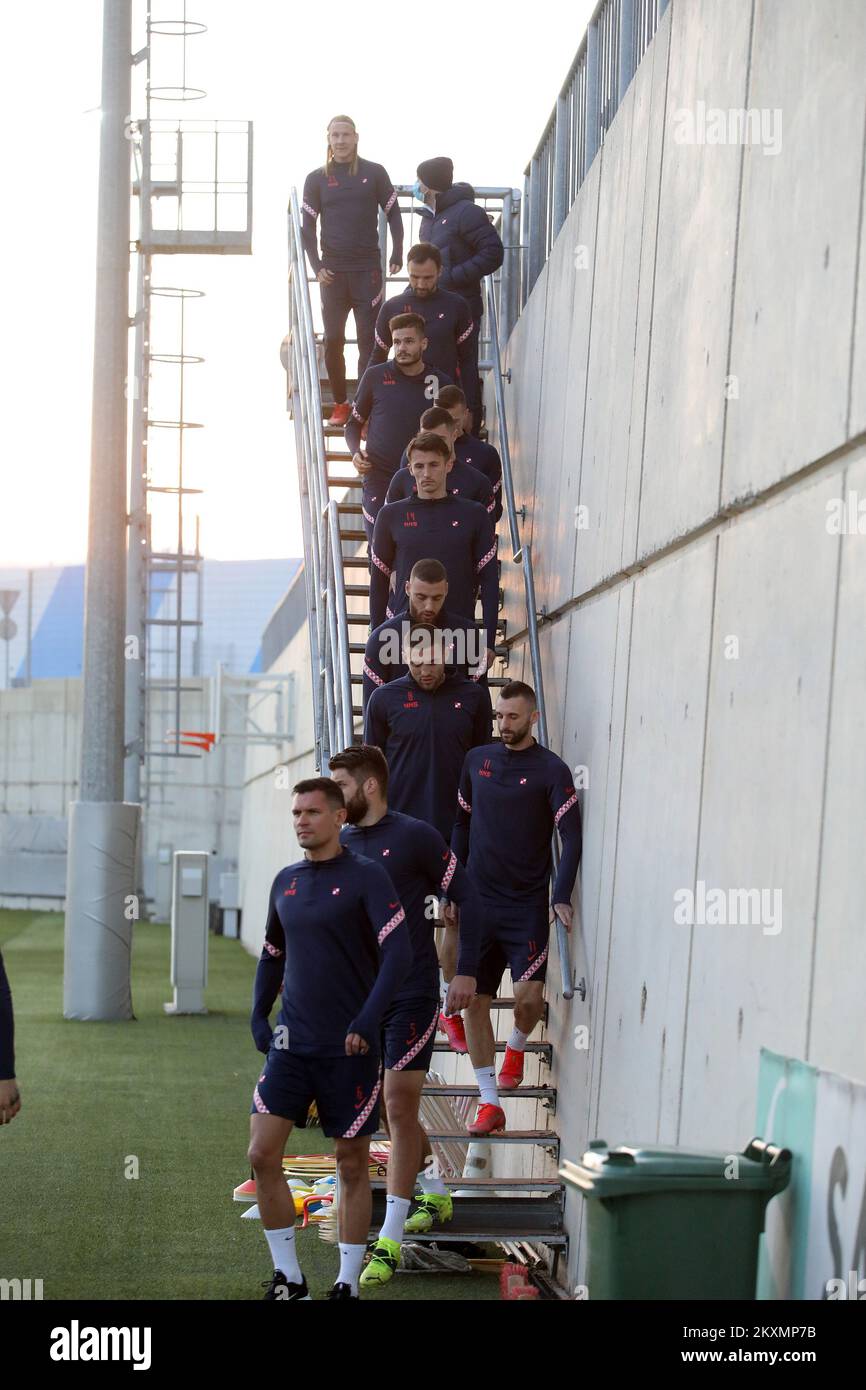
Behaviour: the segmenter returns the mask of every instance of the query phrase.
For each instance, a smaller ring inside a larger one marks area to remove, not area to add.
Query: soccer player
[[[515,1089],[522,1080],[526,1039],[541,1017],[548,948],[551,841],[554,828],[559,830],[562,852],[553,892],[553,910],[569,931],[572,925],[571,897],[581,854],[581,816],[569,769],[562,760],[532,737],[538,714],[534,690],[518,680],[502,687],[495,712],[501,740],[468,752],[460,778],[458,811],[451,844],[480,893],[487,923],[477,979],[478,994],[464,1014],[465,1030],[480,1092],[480,1105],[469,1133],[480,1137],[505,1127],[505,1114],[499,1105],[494,1065],[495,1049],[489,1009],[507,964],[510,968],[514,993],[514,1024],[498,1079],[499,1088]]]
[[[453,182],[453,161],[446,156],[423,161],[417,168],[416,194],[425,205],[422,224],[424,239],[438,247],[442,257],[442,270],[439,283],[443,288],[456,291],[465,297],[472,312],[474,326],[471,340],[475,364],[477,364],[479,332],[483,308],[481,280],[501,266],[504,259],[503,243],[485,211],[475,203],[475,192],[470,184]],[[467,395],[475,426],[480,423],[480,390]]]
[[[268,1057],[252,1098],[250,1153],[264,1232],[272,1256],[273,1274],[265,1299],[306,1300],[310,1297],[295,1254],[293,1201],[282,1171],[283,1148],[294,1124],[304,1127],[310,1104],[315,1099],[324,1133],[333,1138],[340,1181],[340,1271],[330,1298],[343,1300],[356,1297],[370,1223],[369,1137],[378,1127],[378,1102],[381,1085],[380,1040],[382,1018],[411,967],[412,953],[404,912],[386,870],[342,847],[339,836],[347,817],[341,790],[329,778],[311,778],[296,784],[291,816],[304,857],[278,873],[271,888],[264,946],[256,974],[251,1024],[254,1041]],[[282,983],[282,1000],[276,1029],[272,1032],[268,1018]]]
[[[440,435],[449,446],[451,453],[447,467],[446,490],[448,495],[464,497],[468,500],[479,502],[492,518],[496,506],[489,480],[477,469],[456,459],[454,448],[455,440],[462,428],[448,411],[436,405],[422,413],[418,432],[432,432]],[[400,467],[393,476],[386,495],[386,504],[417,495],[415,480],[408,467],[408,456],[404,450]]]
[[[21,1108],[20,1094],[15,1075],[14,1040],[14,1018],[11,992],[3,961],[0,953],[0,1125],[8,1123],[18,1114]]]
[[[485,679],[486,652],[479,624],[473,619],[455,613],[445,606],[448,590],[447,572],[439,560],[425,558],[415,563],[405,584],[408,606],[395,616],[387,620],[371,632],[366,642],[363,667],[363,701],[365,709],[373,690],[406,674],[407,668],[402,652],[412,623],[432,624],[444,631],[449,674],[460,673],[474,680]]]
[[[387,505],[378,514],[371,544],[370,612],[372,630],[406,606],[405,587],[415,561],[432,555],[447,568],[450,601],[457,612],[474,616],[476,599],[480,589],[487,667],[493,663],[499,594],[496,560],[496,541],[491,517],[480,504],[447,495],[446,484],[450,449],[438,434],[427,432],[417,435],[408,445],[409,467],[415,481],[418,496]],[[390,583],[394,579],[394,610],[388,607]]]
[[[467,406],[465,394],[456,385],[443,388],[437,400],[437,406],[447,410],[454,420],[460,423],[461,431],[456,435],[454,447],[457,460],[483,473],[488,480],[495,500],[494,523],[498,523],[502,513],[502,467],[500,457],[495,447],[472,434],[472,413]]]
[[[328,762],[333,778],[344,794],[348,822],[341,834],[341,842],[356,853],[383,865],[406,914],[414,963],[383,1019],[384,1099],[391,1145],[385,1222],[360,1282],[363,1287],[388,1283],[400,1262],[400,1246],[416,1181],[421,1189],[419,1208],[410,1221],[410,1231],[428,1230],[435,1220],[449,1220],[453,1212],[450,1194],[441,1178],[429,1175],[430,1143],[419,1119],[419,1104],[434,1045],[439,1008],[438,966],[433,937],[440,898],[447,898],[459,913],[459,961],[448,995],[452,1006],[459,1009],[473,998],[481,922],[477,895],[462,867],[440,834],[431,825],[388,808],[388,764],[379,748],[363,744],[335,754]]]
[[[462,295],[439,287],[442,259],[438,247],[422,241],[411,248],[407,256],[409,285],[401,294],[386,300],[379,312],[375,328],[375,344],[369,365],[384,362],[392,345],[390,321],[396,315],[407,312],[419,314],[425,321],[428,342],[427,359],[460,382],[466,392],[474,399],[478,390],[476,353],[472,346],[474,324],[468,304]]]
[[[418,420],[425,409],[434,403],[441,387],[451,384],[451,377],[425,361],[427,342],[424,332],[424,321],[418,314],[402,314],[391,321],[395,360],[367,368],[361,380],[344,433],[355,468],[363,480],[362,508],[367,537],[371,540],[376,516],[383,505],[390,481],[399,466],[403,450],[416,432]],[[368,425],[365,447],[361,449],[361,430],[366,421]]]
[[[366,710],[364,741],[381,749],[391,770],[392,808],[434,825],[444,838],[449,835],[456,815],[458,785],[465,756],[476,745],[489,743],[492,717],[489,689],[458,675],[446,675],[444,646],[441,632],[426,624],[412,624],[404,650],[408,674],[374,691]]]
[[[302,204],[302,237],[307,256],[320,286],[325,338],[325,363],[335,404],[330,423],[343,426],[349,417],[344,354],[346,322],[350,311],[354,314],[358,344],[359,379],[373,349],[375,316],[383,296],[378,229],[378,209],[382,206],[388,218],[392,240],[391,275],[400,271],[403,254],[403,224],[396,193],[384,166],[358,157],[358,132],[352,119],[343,115],[332,118],[327,129],[327,151],[324,165],[311,172],[305,181]],[[318,249],[316,221],[321,216],[321,256]]]

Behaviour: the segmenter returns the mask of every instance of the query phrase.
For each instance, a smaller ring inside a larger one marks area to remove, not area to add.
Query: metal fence
[[[656,31],[669,0],[600,0],[533,156],[525,171],[521,238],[523,250],[519,309],[525,304],[640,61]]]

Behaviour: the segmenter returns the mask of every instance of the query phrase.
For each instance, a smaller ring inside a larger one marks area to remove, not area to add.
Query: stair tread
[[[524,1050],[527,1054],[544,1055],[551,1056],[552,1047],[550,1042],[528,1042]],[[437,1040],[434,1044],[434,1051],[452,1053],[453,1050],[448,1042],[441,1042]],[[497,1041],[494,1050],[498,1053],[504,1053],[506,1045],[505,1041]]]
[[[446,1224],[436,1225],[426,1234],[406,1236],[407,1241],[434,1241],[438,1243],[472,1240],[481,1242],[511,1239],[539,1239],[552,1244],[565,1244],[565,1239],[562,1203],[535,1198],[481,1196],[460,1198],[454,1204],[454,1215]],[[372,1225],[372,1239],[377,1238],[385,1205],[383,1188],[374,1191],[374,1207]]]
[[[500,1177],[467,1178],[459,1176],[457,1177],[442,1177],[444,1182],[450,1189],[463,1187],[477,1189],[482,1192],[500,1189],[519,1191],[527,1191],[533,1189],[562,1193],[565,1185],[559,1180],[550,1178]],[[386,1179],[371,1179],[371,1185],[375,1191],[379,1187],[386,1189]]]
[[[544,1085],[522,1085],[517,1088],[506,1088],[498,1087],[498,1095],[517,1099],[528,1098],[554,1099],[556,1095],[556,1088]],[[450,1084],[425,1084],[422,1094],[442,1097],[478,1095],[478,1086],[473,1083],[468,1085]]]
[[[519,1143],[543,1145],[559,1146],[559,1137],[555,1133],[543,1130],[507,1130],[483,1136],[483,1142],[502,1143]],[[477,1142],[476,1137],[463,1130],[449,1130],[433,1129],[427,1131],[428,1138],[438,1141],[448,1141],[469,1143]],[[374,1140],[385,1141],[389,1138],[386,1133],[378,1133],[372,1136]]]

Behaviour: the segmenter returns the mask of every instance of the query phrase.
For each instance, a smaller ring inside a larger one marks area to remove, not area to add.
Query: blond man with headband
[[[391,274],[400,272],[403,256],[403,226],[396,192],[384,167],[358,156],[358,130],[350,116],[338,115],[328,123],[325,164],[311,172],[305,181],[302,206],[302,235],[307,256],[320,285],[325,337],[325,364],[335,404],[330,423],[343,426],[349,417],[344,352],[346,323],[350,312],[354,313],[359,357],[358,378],[362,375],[373,349],[376,314],[383,297],[378,231],[378,208],[383,208],[390,224],[392,241]],[[317,239],[317,221],[321,217],[321,253]]]

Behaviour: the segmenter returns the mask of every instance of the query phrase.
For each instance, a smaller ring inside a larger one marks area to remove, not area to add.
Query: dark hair
[[[421,332],[422,336],[426,336],[426,325],[425,321],[421,315],[407,312],[399,314],[389,320],[388,326],[393,335],[394,330],[413,328],[417,329]]]
[[[454,425],[454,421],[448,412],[437,404],[426,409],[420,419],[420,431],[433,430],[437,427],[444,425],[452,429]]]
[[[454,385],[448,385],[440,389],[437,398],[437,404],[442,407],[449,410],[455,406],[460,405],[464,407],[467,405],[466,397],[462,389]]]
[[[378,782],[382,796],[387,796],[389,774],[388,765],[383,752],[375,745],[361,744],[347,748],[335,754],[329,759],[328,766],[331,771],[339,769],[346,770],[359,784],[371,777]]]
[[[409,580],[417,579],[422,582],[431,584],[447,582],[447,572],[445,566],[438,560],[434,558],[426,558],[418,561],[414,564],[410,572]]]
[[[438,270],[442,266],[442,258],[438,247],[434,244],[422,241],[412,246],[407,255],[407,263],[412,262],[422,263],[430,260],[434,262]]]
[[[427,452],[435,452],[446,461],[451,458],[451,451],[447,442],[440,436],[429,431],[421,431],[408,443],[406,451],[410,466],[413,453],[423,450]]]
[[[296,784],[292,789],[294,795],[321,793],[325,796],[329,804],[335,808],[345,809],[345,803],[342,791],[332,779],[323,777],[316,777],[303,780]]]
[[[499,691],[499,698],[506,700],[522,697],[530,704],[533,710],[537,708],[536,696],[532,687],[521,681],[514,680],[506,683]]]

